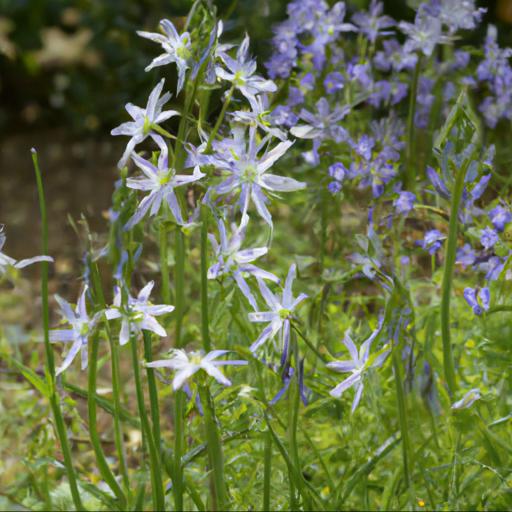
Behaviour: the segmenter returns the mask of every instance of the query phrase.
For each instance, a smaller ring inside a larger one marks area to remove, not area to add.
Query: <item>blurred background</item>
[[[106,231],[105,213],[109,206],[113,183],[118,175],[115,166],[125,142],[109,136],[110,129],[127,120],[124,106],[128,101],[144,106],[149,91],[162,71],[158,68],[146,74],[144,68],[156,54],[154,44],[137,36],[136,29],[155,30],[161,17],[171,18],[179,27],[190,8],[192,0],[0,0],[0,223],[6,225],[8,240],[4,251],[17,259],[40,253],[37,198],[29,150],[33,145],[39,150],[50,209],[50,252],[56,259],[55,272],[60,293],[67,293],[62,288],[74,283],[81,253],[76,234],[70,226],[69,217],[76,219],[85,214],[93,230]],[[286,0],[214,0],[220,18],[226,21],[225,40],[238,40],[246,30],[251,37],[251,50],[262,64],[271,51],[272,26],[286,16]],[[512,0],[478,1],[489,10],[479,31],[471,34],[471,42],[477,45],[483,40],[488,22],[500,25],[501,45],[512,44]],[[411,19],[414,13],[410,6],[416,0],[386,0],[385,10],[396,19]],[[368,0],[348,0],[348,12],[367,7]],[[166,69],[169,84],[174,81],[172,65]],[[32,267],[27,272],[37,274],[37,267]]]

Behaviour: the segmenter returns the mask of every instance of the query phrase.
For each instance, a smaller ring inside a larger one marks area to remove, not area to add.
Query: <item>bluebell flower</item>
[[[443,179],[439,175],[431,166],[427,166],[426,171],[427,176],[434,188],[437,193],[442,197],[446,199],[450,199],[450,193]]]
[[[343,89],[344,85],[344,76],[340,73],[335,71],[327,74],[325,78],[323,83],[325,89],[328,94],[332,94],[339,91]]]
[[[497,280],[500,276],[504,268],[504,261],[499,257],[494,255],[490,257],[485,261],[479,264],[479,270],[486,272],[485,279],[489,281],[493,281]]]
[[[412,69],[416,64],[418,56],[415,53],[405,49],[396,39],[383,40],[383,49],[377,52],[374,58],[374,63],[377,69],[384,71],[388,71],[392,70],[398,72]]]
[[[423,249],[428,250],[429,254],[433,255],[442,247],[442,243],[446,238],[446,236],[436,229],[433,229],[426,232],[423,240],[418,243]]]
[[[469,243],[465,243],[462,247],[457,250],[456,257],[456,263],[461,265],[465,268],[472,265],[476,262],[476,252]]]
[[[490,292],[488,287],[481,288],[478,292],[478,299],[477,296],[477,290],[474,288],[466,287],[463,292],[465,300],[472,309],[475,315],[480,316],[484,313],[483,312],[488,310],[490,305]]]
[[[453,403],[450,409],[458,410],[462,409],[466,409],[472,406],[474,402],[482,398],[481,397],[480,391],[478,388],[474,388],[466,392],[463,397],[459,400]]]
[[[348,172],[346,168],[342,162],[338,162],[331,165],[328,170],[328,173],[331,178],[333,178],[333,181],[329,183],[328,188],[331,193],[335,194],[341,191],[343,182]]]
[[[482,16],[488,10],[485,8],[475,8],[475,0],[434,0],[432,3],[439,5],[439,16],[441,20],[448,28],[450,35],[461,29],[466,30],[473,30],[481,20]]]
[[[258,283],[261,294],[269,309],[269,311],[249,313],[249,320],[252,322],[269,324],[263,330],[255,342],[251,345],[250,349],[253,353],[268,340],[273,338],[280,332],[283,350],[282,355],[282,365],[286,361],[288,352],[290,335],[290,324],[294,311],[301,302],[307,298],[306,294],[302,293],[294,299],[292,290],[293,282],[296,276],[296,264],[291,264],[284,287],[280,293],[276,294],[271,292],[263,280],[258,279]]]
[[[372,156],[372,151],[375,145],[375,140],[364,133],[356,142],[351,141],[351,145],[355,152],[366,160],[370,160]]]
[[[174,392],[181,389],[190,378],[199,371],[203,371],[207,374],[212,377],[220,384],[228,387],[233,383],[219,370],[219,366],[226,366],[230,365],[235,366],[248,365],[247,361],[243,360],[218,360],[219,357],[229,353],[229,350],[214,350],[205,355],[202,351],[188,353],[181,349],[175,349],[170,352],[170,358],[145,363],[145,366],[151,368],[168,368],[176,372],[172,384]]]
[[[275,125],[282,126],[289,128],[297,124],[299,118],[288,105],[278,105],[269,115]]]
[[[264,94],[259,94],[251,104],[251,111],[243,110],[236,111],[231,114],[234,121],[246,125],[260,128],[264,132],[283,141],[286,140],[286,133],[282,130],[273,125],[274,119],[271,115],[268,104],[268,97]]]
[[[232,225],[232,235],[228,237],[224,223],[222,219],[218,219],[217,223],[220,236],[220,244],[212,233],[208,235],[210,241],[214,249],[216,259],[216,263],[209,268],[207,273],[208,279],[216,279],[227,274],[234,278],[239,288],[254,309],[257,309],[257,303],[245,279],[244,274],[248,274],[263,279],[268,279],[278,284],[279,279],[273,274],[255,266],[252,262],[264,255],[268,253],[268,247],[260,247],[249,249],[241,249],[245,236],[247,226],[249,219],[248,215],[243,215],[240,226]]]
[[[237,89],[250,101],[255,101],[255,95],[262,93],[273,92],[277,90],[277,87],[273,81],[265,79],[255,74],[257,69],[257,65],[255,60],[250,58],[248,53],[249,49],[249,37],[246,35],[242,43],[237,50],[236,59],[231,58],[228,54],[221,55],[222,61],[227,69],[225,69],[221,66],[216,66],[216,73],[218,78],[231,82],[233,86]]]
[[[210,158],[210,162],[217,169],[228,174],[226,179],[214,189],[220,195],[225,195],[239,190],[239,204],[242,214],[246,214],[251,200],[254,204],[259,215],[272,227],[272,217],[266,206],[267,199],[265,193],[296,191],[305,188],[305,184],[291,178],[271,174],[267,172],[279,158],[283,156],[292,144],[292,141],[282,141],[272,149],[268,151],[267,140],[263,140],[261,144],[257,143],[255,130],[250,127],[248,140],[244,129],[233,129],[233,138],[224,140],[213,145],[214,151]],[[263,146],[267,146],[262,156],[258,154],[262,150]]]
[[[499,236],[496,230],[488,227],[487,227],[481,231],[480,241],[483,247],[488,250],[494,246],[499,240]]]
[[[4,227],[3,225],[0,225],[0,277],[6,273],[9,268],[20,269],[24,268],[34,263],[41,262],[54,262],[53,258],[49,256],[36,256],[28,259],[16,260],[8,256],[2,252],[4,246],[6,241],[6,237]]]
[[[383,3],[377,0],[372,0],[370,5],[368,11],[362,11],[355,13],[352,17],[353,23],[359,28],[359,32],[365,35],[372,44],[375,43],[379,36],[384,36],[393,34],[393,31],[387,30],[395,25],[395,21],[390,17],[382,14],[383,12]]]
[[[336,371],[344,373],[351,372],[351,375],[330,391],[331,396],[338,398],[350,387],[355,387],[355,393],[351,411],[354,412],[360,401],[364,386],[363,380],[366,372],[369,368],[378,368],[383,364],[389,354],[389,349],[379,354],[370,364],[370,351],[372,342],[380,332],[381,323],[378,329],[372,332],[369,338],[364,341],[358,350],[351,338],[350,332],[346,332],[343,342],[350,355],[350,360],[337,361],[328,363],[327,367]]]
[[[414,193],[407,191],[400,191],[398,198],[394,199],[393,205],[398,213],[402,215],[407,215],[414,208],[414,204],[416,200],[416,197]]]
[[[59,375],[69,367],[78,353],[81,352],[81,366],[82,370],[86,369],[88,364],[88,339],[92,334],[98,322],[100,313],[95,315],[91,318],[88,314],[86,304],[86,294],[89,287],[85,286],[74,310],[68,302],[57,295],[55,297],[60,307],[60,313],[64,320],[71,325],[69,329],[56,329],[50,330],[50,340],[52,343],[61,342],[72,344],[63,362],[56,370],[56,374]]]
[[[351,81],[357,81],[363,89],[371,89],[373,85],[373,78],[371,72],[371,67],[369,63],[364,63],[362,64],[357,61],[354,63],[348,63],[346,70],[348,76]]]
[[[174,306],[165,304],[159,305],[155,305],[150,302],[150,296],[155,283],[152,280],[141,289],[136,298],[126,292],[126,303],[123,304],[123,293],[118,286],[114,297],[113,306],[106,310],[105,314],[108,320],[122,318],[119,340],[120,345],[125,345],[129,340],[131,335],[136,335],[143,330],[151,331],[161,337],[165,337],[167,334],[164,328],[158,322],[155,317],[170,313],[175,310]]]
[[[295,373],[295,369],[287,362],[284,368],[281,372],[281,377],[283,385],[276,395],[269,401],[269,405],[274,405],[282,398],[289,388],[290,384]],[[306,389],[304,385],[304,358],[299,363],[298,384],[299,382],[299,394],[302,401],[305,406],[307,405]]]
[[[509,209],[499,205],[494,208],[490,210],[488,215],[491,222],[495,228],[499,232],[503,232],[507,224],[512,221],[512,214]]]
[[[403,21],[399,22],[399,29],[408,36],[403,49],[407,52],[418,51],[422,53],[427,57],[431,56],[437,44],[444,43],[447,39],[442,32],[442,23],[439,17],[430,15],[426,9],[420,7],[416,13],[415,22],[411,23]]]
[[[164,53],[153,60],[145,69],[146,72],[156,67],[166,65],[170,63],[176,63],[178,71],[177,95],[180,92],[185,82],[186,71],[190,67],[191,51],[191,44],[190,35],[187,31],[180,35],[178,33],[172,22],[166,19],[162,19],[160,25],[164,34],[155,33],[143,31],[137,31],[137,35],[158,43],[162,46]]]
[[[150,94],[145,110],[130,103],[126,104],[125,108],[134,121],[123,123],[111,131],[111,134],[115,136],[121,135],[130,137],[123,155],[118,164],[118,168],[124,168],[135,147],[149,137],[154,140],[162,151],[166,145],[163,137],[154,131],[155,127],[164,121],[174,116],[179,115],[177,111],[172,110],[166,111],[162,111],[164,105],[168,102],[171,97],[170,93],[166,93],[160,97],[164,84],[164,78],[156,86]]]
[[[342,107],[336,106],[332,111],[326,98],[322,98],[316,102],[316,113],[312,113],[305,109],[301,110],[299,117],[306,123],[292,127],[290,131],[293,136],[300,138],[326,140],[330,139],[340,143],[348,138],[348,132],[338,124],[348,114],[351,109],[347,106]]]
[[[165,145],[161,151],[158,160],[158,165],[154,165],[149,161],[136,154],[132,154],[132,159],[139,169],[143,172],[143,176],[136,178],[128,178],[126,184],[128,188],[149,192],[142,200],[139,204],[136,211],[126,224],[125,229],[130,229],[142,220],[149,210],[150,216],[155,216],[159,211],[164,201],[167,203],[176,221],[180,225],[184,224],[180,207],[174,189],[177,187],[190,184],[201,179],[204,175],[199,169],[199,167],[195,167],[193,175],[177,175],[175,169],[169,168],[168,157],[168,151]]]

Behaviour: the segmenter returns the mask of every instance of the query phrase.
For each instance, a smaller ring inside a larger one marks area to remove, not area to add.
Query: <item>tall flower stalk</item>
[[[43,322],[45,353],[45,360],[46,366],[45,371],[50,394],[49,399],[55,421],[57,433],[64,458],[64,463],[74,505],[76,510],[84,510],[84,508],[78,488],[77,479],[73,465],[70,447],[58,396],[56,391],[55,372],[55,364],[53,355],[53,351],[50,344],[49,325],[48,280],[48,262],[44,260],[41,264],[41,290],[43,317]],[[42,228],[42,248],[43,254],[48,254],[48,224],[46,204],[43,183],[38,158],[37,152],[34,148],[31,150],[33,164],[36,177]]]

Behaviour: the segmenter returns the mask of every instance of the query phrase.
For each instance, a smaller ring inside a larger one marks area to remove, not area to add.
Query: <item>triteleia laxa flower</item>
[[[142,31],[137,31],[137,35],[158,43],[162,46],[164,53],[153,60],[145,69],[146,72],[156,67],[166,65],[170,63],[176,63],[178,71],[177,95],[181,90],[185,82],[186,70],[190,67],[191,49],[191,44],[190,35],[187,31],[179,35],[171,21],[167,19],[162,19],[160,25],[164,34]]]
[[[34,263],[41,262],[54,262],[53,258],[49,256],[36,256],[28,259],[16,260],[8,256],[2,252],[4,246],[6,241],[6,237],[3,225],[0,225],[0,276],[7,272],[8,268],[11,267],[17,269],[21,269],[26,267]]]
[[[244,274],[248,274],[263,279],[268,279],[276,283],[280,281],[275,275],[256,266],[252,262],[264,255],[268,252],[268,247],[260,247],[249,249],[240,249],[244,240],[249,217],[244,214],[240,226],[233,225],[231,237],[228,237],[224,223],[222,219],[217,220],[220,237],[220,244],[212,233],[208,235],[217,259],[216,263],[208,269],[208,279],[216,279],[225,275],[232,275],[238,286],[253,308],[257,309],[257,303],[245,279]]]
[[[81,366],[82,370],[87,369],[88,359],[88,340],[97,325],[99,314],[89,317],[86,306],[86,294],[89,287],[85,286],[76,306],[74,310],[66,300],[57,295],[55,297],[60,307],[60,312],[64,320],[70,324],[70,329],[55,329],[50,331],[50,342],[58,342],[71,343],[72,345],[60,367],[57,368],[56,374],[58,375],[69,367],[78,353],[81,352]]]
[[[262,93],[273,92],[277,90],[276,84],[271,80],[265,79],[255,74],[257,67],[256,61],[250,58],[248,53],[249,47],[249,37],[246,35],[242,43],[237,50],[236,59],[231,58],[227,53],[222,53],[220,56],[227,69],[225,69],[221,66],[216,66],[216,73],[218,78],[231,82],[233,86],[241,92],[251,103],[255,102],[256,95]]]
[[[122,294],[121,289],[117,289],[114,299],[113,306],[105,312],[106,316],[109,320],[120,318],[122,319],[119,341],[122,346],[129,341],[131,335],[135,335],[144,330],[150,331],[162,337],[166,336],[166,332],[162,325],[159,324],[155,317],[172,312],[175,308],[171,304],[155,305],[148,301],[155,282],[151,281],[140,290],[136,298],[127,293],[127,300],[126,304],[122,304]]]
[[[480,390],[478,388],[474,388],[465,393],[461,399],[457,401],[452,404],[451,409],[457,410],[470,408],[473,403],[481,398]]]
[[[414,204],[416,200],[416,197],[414,193],[407,191],[401,191],[397,199],[395,199],[393,204],[398,214],[406,215],[414,208]]]
[[[484,228],[481,232],[480,242],[485,249],[489,249],[493,247],[499,240],[499,236],[496,230],[489,227]]]
[[[287,192],[299,190],[305,188],[306,184],[291,178],[271,174],[267,172],[279,158],[283,156],[293,143],[289,141],[282,141],[269,151],[265,150],[262,156],[258,154],[268,142],[265,138],[259,145],[256,141],[256,130],[252,126],[249,130],[249,136],[246,140],[245,129],[233,129],[233,138],[224,140],[214,144],[215,153],[210,157],[210,163],[218,169],[227,173],[227,178],[215,188],[216,192],[221,195],[229,194],[236,190],[240,191],[239,204],[242,215],[247,213],[251,199],[254,204],[259,215],[272,227],[272,217],[266,206],[267,198],[265,192]]]
[[[484,287],[479,290],[477,296],[477,290],[474,288],[466,287],[463,292],[465,300],[472,309],[475,315],[480,316],[484,313],[482,312],[489,310],[490,304],[490,291],[488,287]]]
[[[220,371],[218,367],[230,365],[239,366],[249,364],[244,360],[217,360],[217,358],[230,352],[227,350],[214,350],[205,355],[202,351],[188,353],[181,349],[176,349],[171,352],[169,359],[158,360],[146,363],[146,366],[152,368],[168,368],[176,372],[172,384],[174,391],[178,390],[196,373],[201,370],[205,372],[221,384],[227,386],[231,385],[231,381]]]
[[[292,291],[293,282],[296,276],[296,264],[291,264],[282,292],[277,294],[273,294],[262,280],[258,279],[259,288],[262,296],[269,308],[269,311],[248,313],[250,322],[264,323],[268,323],[255,342],[251,345],[250,349],[253,353],[266,342],[280,332],[283,346],[282,360],[283,364],[287,358],[290,336],[290,326],[293,313],[296,308],[303,300],[307,298],[306,294],[302,293],[294,299]]]
[[[167,147],[163,147],[160,153],[157,166],[136,154],[132,154],[132,159],[139,169],[143,172],[143,176],[136,178],[128,178],[126,184],[130,188],[150,193],[142,199],[135,213],[126,224],[125,228],[130,229],[139,222],[140,222],[149,210],[151,217],[158,213],[164,200],[168,205],[172,214],[179,225],[183,225],[184,223],[180,207],[174,189],[180,186],[187,185],[201,179],[204,175],[199,169],[199,167],[195,167],[192,175],[177,175],[174,169],[170,168],[168,162],[168,152]]]
[[[171,98],[171,94],[167,92],[160,98],[164,84],[164,78],[155,86],[150,95],[145,109],[129,103],[124,107],[133,119],[133,121],[123,123],[111,131],[111,134],[115,136],[121,135],[131,137],[118,164],[118,168],[123,168],[126,164],[135,147],[149,137],[153,139],[162,151],[166,144],[162,136],[155,132],[155,128],[164,121],[180,113],[174,110],[162,111],[163,107]]]
[[[369,360],[371,344],[380,331],[381,325],[371,334],[369,338],[362,343],[358,351],[356,346],[352,340],[349,332],[346,333],[343,342],[350,355],[351,360],[336,361],[327,364],[328,368],[344,373],[351,372],[351,375],[330,391],[331,396],[338,398],[342,395],[342,393],[351,387],[355,387],[355,394],[352,406],[352,412],[354,412],[360,401],[363,389],[363,377],[365,372],[370,368],[376,368],[381,366],[389,354],[389,350],[387,350],[377,356],[373,362],[369,365]]]
[[[362,11],[355,13],[352,18],[353,23],[359,28],[359,32],[365,35],[371,43],[375,43],[380,34],[383,36],[393,34],[393,31],[387,30],[395,25],[395,21],[390,17],[382,14],[384,5],[383,3],[376,0],[372,0],[368,10],[368,12]]]

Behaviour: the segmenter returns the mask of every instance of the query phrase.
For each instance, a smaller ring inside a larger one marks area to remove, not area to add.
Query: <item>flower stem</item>
[[[222,446],[216,420],[213,401],[209,390],[206,385],[199,385],[199,392],[204,411],[204,420],[209,456],[209,462],[212,469],[213,483],[213,492],[212,492],[210,509],[216,511],[222,511],[227,510],[226,487],[224,475],[224,467]]]
[[[152,423],[153,431],[153,435],[155,446],[158,452],[160,452],[161,446],[160,415],[158,398],[158,394],[154,369],[148,367],[146,368],[147,376]],[[144,351],[144,357],[147,362],[153,361],[152,350],[152,337],[150,331],[143,331]]]
[[[449,393],[452,398],[455,396],[456,386],[456,381],[452,349],[450,335],[450,302],[453,276],[456,257],[458,226],[458,214],[463,192],[466,173],[471,159],[468,158],[457,171],[454,187],[452,191],[448,238],[447,243],[442,286],[441,315],[441,328],[443,348],[443,353],[444,371]]]
[[[211,146],[219,130],[226,113],[228,107],[231,101],[232,96],[234,91],[234,86],[232,86],[228,92],[225,98],[223,105],[216,122],[210,135],[208,139],[207,144],[205,151],[207,154],[211,150]]]
[[[393,368],[395,380],[396,392],[402,443],[403,465],[404,481],[406,488],[410,491],[411,482],[410,479],[411,474],[410,453],[410,445],[408,425],[406,409],[405,396],[403,386],[403,378],[401,368],[401,363],[399,353],[399,345],[392,348],[392,354]]]
[[[101,475],[120,503],[121,508],[126,507],[126,499],[108,464],[102,447],[100,438],[97,429],[97,412],[95,399],[97,383],[97,370],[99,339],[97,333],[89,339],[88,388],[88,410],[89,432],[92,446],[95,453],[97,465]]]
[[[165,503],[163,489],[160,464],[157,450],[146,412],[139,365],[140,365],[137,347],[137,340],[136,336],[131,336],[130,343],[131,347],[132,361],[135,383],[137,402],[143,437],[144,438],[149,450],[151,480],[152,484],[153,504],[155,510],[164,510]]]
[[[264,470],[263,493],[263,503],[262,510],[270,510],[271,479],[272,446],[272,436],[269,430],[265,433],[264,456]]]
[[[163,303],[170,304],[170,290],[169,275],[168,252],[168,233],[165,221],[161,221],[159,229],[159,240],[160,260],[161,282],[161,292]]]
[[[415,133],[414,124],[417,100],[417,96],[419,77],[421,70],[422,60],[422,56],[418,54],[418,58],[413,75],[413,80],[410,91],[409,105],[409,109],[407,123],[407,135],[406,158],[406,165],[405,182],[407,190],[413,190],[415,185],[416,175],[415,168],[413,164],[413,158],[415,142]]]
[[[211,343],[209,331],[208,304],[208,279],[207,275],[208,267],[208,257],[207,252],[208,236],[208,225],[209,209],[204,205],[202,205],[201,210],[201,282],[201,325],[203,348],[207,354],[211,349]]]
[[[48,262],[44,261],[41,264],[41,287],[43,322],[45,353],[45,369],[46,377],[50,390],[50,403],[63,456],[73,502],[76,510],[84,510],[80,495],[78,488],[76,475],[73,467],[70,446],[69,448],[68,439],[58,396],[56,392],[55,373],[55,366],[53,352],[50,344],[49,333],[49,314],[48,291]],[[48,255],[48,225],[46,205],[43,183],[36,150],[32,149],[32,159],[36,177],[42,227],[42,251],[43,255]]]
[[[109,323],[104,314],[104,325],[108,340],[111,356],[112,385],[114,408],[113,412],[114,426],[114,437],[119,463],[119,467],[122,477],[125,494],[129,497],[131,493],[123,439],[121,420],[121,386],[119,356],[118,346],[112,336]],[[96,301],[99,306],[103,311],[106,310],[106,304],[97,264],[91,261],[89,263]],[[88,394],[90,401],[92,395]]]
[[[181,229],[178,225],[176,228],[175,245],[174,249],[175,251],[175,312],[176,316],[175,333],[175,348],[181,348],[182,344],[181,336],[184,310],[185,296],[185,283],[184,279],[185,269],[185,238]]]
[[[178,390],[175,395],[175,407],[174,430],[175,439],[174,452],[173,490],[174,492],[175,506],[175,510],[183,510],[183,492],[184,484],[182,460],[184,449],[184,417],[185,395],[182,390]]]

